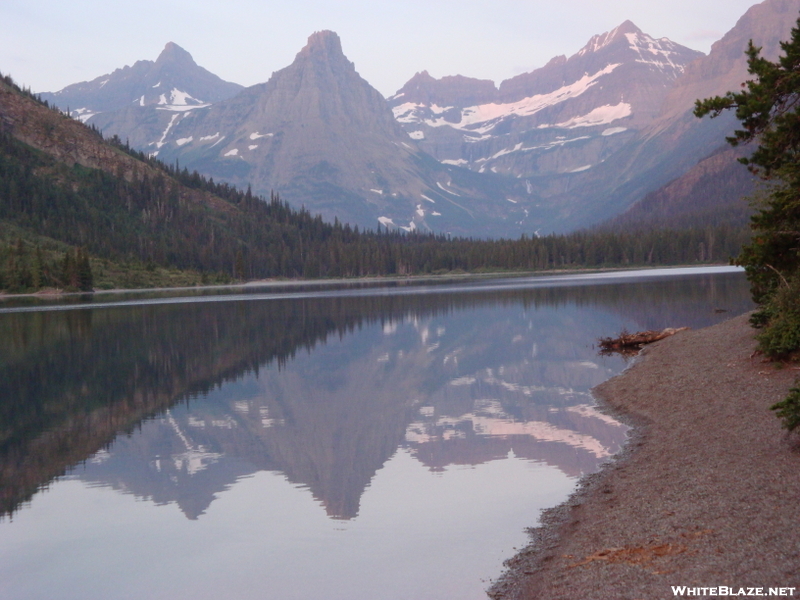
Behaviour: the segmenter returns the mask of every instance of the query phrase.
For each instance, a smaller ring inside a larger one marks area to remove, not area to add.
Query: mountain
[[[514,223],[524,220],[524,208],[513,204],[523,186],[514,181],[478,177],[468,171],[441,164],[421,151],[396,122],[384,98],[357,73],[354,65],[344,55],[339,37],[329,30],[314,33],[291,65],[277,72],[265,83],[249,87],[234,97],[175,120],[152,140],[158,140],[158,157],[168,162],[178,161],[186,167],[265,195],[272,190],[330,221],[335,219],[373,229],[380,223],[388,226],[462,234],[497,235],[514,230]]]
[[[177,44],[169,42],[155,62],[143,60],[87,82],[76,83],[54,93],[42,93],[40,98],[64,110],[69,110],[72,116],[96,126],[108,136],[116,134],[138,148],[148,143],[169,124],[187,115],[191,111],[231,97],[244,88],[240,84],[225,81],[196,64],[191,55]]]
[[[800,0],[767,0],[752,7],[706,56],[664,38],[654,39],[628,20],[611,31],[594,36],[573,57],[558,56],[541,68],[500,83],[457,75],[435,79],[422,70],[387,101],[362,78],[344,54],[337,34],[326,30],[313,34],[290,66],[274,73],[266,83],[216,96],[164,75],[201,70],[186,52],[170,43],[155,63],[143,62],[42,98],[75,108],[73,113],[144,152],[265,196],[275,190],[291,203],[326,218],[373,229],[379,222],[388,227],[483,237],[513,237],[571,231],[605,222],[689,172],[713,154],[718,166],[724,141],[735,125],[733,114],[700,121],[692,113],[695,99],[725,93],[747,79],[744,48],[751,37],[773,59],[800,11]],[[693,185],[676,185],[667,196],[695,189]],[[713,174],[704,169],[705,190],[713,190]],[[726,195],[744,191],[737,181]],[[722,174],[718,186],[733,180]]]
[[[780,41],[787,40],[800,12],[800,0],[767,0],[750,8],[727,34],[713,45],[709,55],[690,64],[669,92],[658,117],[635,141],[606,164],[603,176],[618,175],[611,192],[597,200],[595,213],[590,215],[596,222],[620,212],[619,208],[632,207],[625,214],[611,220],[608,225],[639,226],[671,219],[697,223],[715,214],[717,219],[737,224],[749,211],[744,197],[756,190],[756,181],[736,159],[749,153],[749,148],[730,148],[724,139],[739,125],[733,114],[727,113],[715,119],[699,120],[693,116],[694,100],[735,91],[749,76],[744,52],[750,39],[761,48],[763,57],[775,61],[780,54]]]
[[[119,275],[133,288],[146,283],[136,272],[181,269],[194,271],[193,276],[219,281],[273,277],[360,276],[462,267],[442,251],[452,252],[452,244],[432,244],[429,235],[406,240],[397,235],[362,235],[340,224],[327,224],[307,211],[295,211],[275,196],[269,201],[165,164],[116,142],[104,140],[94,129],[44,104],[5,76],[0,79],[0,289],[31,291],[43,285],[62,288],[73,285],[65,275],[65,251],[71,246],[81,246],[98,261],[102,260],[103,281],[112,287],[120,285]]]
[[[506,80],[497,88],[490,82],[460,77],[432,78],[425,72],[417,74],[389,100],[398,121],[421,147],[445,163],[461,165],[479,172],[490,171],[524,179],[529,194],[538,198],[541,205],[554,204],[560,195],[570,193],[576,182],[587,177],[587,173],[634,139],[638,131],[652,122],[659,111],[666,93],[688,65],[703,54],[665,39],[654,39],[628,21],[611,31],[594,37],[578,52],[569,58],[558,56],[540,69]],[[565,215],[554,215],[554,223]]]
[[[721,166],[725,138],[737,124],[732,114],[700,121],[693,116],[694,100],[735,90],[748,76],[744,51],[751,38],[771,60],[778,56],[780,40],[787,39],[800,11],[800,0],[767,0],[750,8],[727,34],[713,46],[708,57],[663,39],[655,40],[627,21],[611,32],[595,36],[572,58],[556,57],[543,68],[503,82],[494,92],[488,82],[460,77],[434,79],[424,72],[416,74],[390,101],[396,117],[412,138],[442,161],[479,171],[504,173],[523,180],[536,208],[529,221],[544,223],[543,232],[568,231],[605,222],[689,172],[712,155],[717,157],[700,169],[707,192],[715,186],[726,187],[724,205],[733,195],[754,189],[738,176],[731,178],[735,165]],[[700,188],[686,182],[661,195],[660,205],[682,189],[684,194]],[[675,197],[683,213],[691,207],[692,199]],[[700,202],[707,213],[710,200]],[[697,179],[699,171],[694,170],[689,179]]]

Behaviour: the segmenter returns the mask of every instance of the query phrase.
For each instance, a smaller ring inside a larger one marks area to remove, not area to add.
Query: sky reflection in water
[[[527,541],[523,528],[534,525],[540,510],[564,500],[580,474],[594,470],[624,442],[625,428],[595,409],[588,390],[625,367],[622,358],[597,356],[594,341],[622,330],[707,325],[750,308],[742,273],[707,274],[542,281],[505,280],[426,289],[310,290],[264,294],[218,302],[148,300],[146,304],[63,311],[0,314],[0,393],[4,435],[0,449],[2,511],[7,515],[0,525],[0,580],[9,598],[382,598],[482,598],[489,581],[502,573],[502,562]]]

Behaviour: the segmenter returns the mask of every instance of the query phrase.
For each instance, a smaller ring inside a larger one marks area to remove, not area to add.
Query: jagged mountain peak
[[[627,35],[639,35],[643,34],[642,30],[637,27],[632,21],[626,20],[619,26],[605,33],[594,35],[582,49],[576,54],[579,56],[597,52],[621,40]]]
[[[322,58],[348,61],[344,54],[339,36],[335,32],[328,30],[324,30],[315,32],[309,36],[306,46],[297,54],[297,58],[306,57],[319,59]]]
[[[461,75],[447,76],[437,79],[433,77],[426,70],[416,73],[389,101],[392,106],[404,103],[412,102],[426,104],[436,104],[440,106],[468,105],[486,103],[495,101],[497,96],[497,89],[493,81],[466,77]]]
[[[641,29],[636,26],[631,20],[626,20],[610,33],[612,37],[629,33],[643,33]]]
[[[644,32],[630,20],[627,20],[615,28],[607,32],[593,36],[585,46],[575,56],[583,56],[601,51],[612,46],[616,47],[623,46],[640,54],[645,53],[650,55],[668,58],[677,51],[686,50],[667,38],[661,38],[657,39]]]
[[[168,42],[156,60],[155,65],[159,66],[168,63],[172,63],[183,64],[189,66],[197,66],[191,54],[174,42]]]
[[[426,70],[416,73],[409,81],[406,85],[418,85],[435,81],[435,78]]]
[[[74,84],[54,93],[43,93],[40,97],[64,109],[69,108],[72,116],[85,122],[90,120],[109,135],[117,133],[130,140],[132,144],[143,143],[151,134],[152,127],[163,131],[162,120],[172,118],[166,114],[175,111],[183,112],[231,97],[244,88],[235,83],[225,81],[196,64],[191,54],[174,42],[168,42],[155,61],[141,60],[90,81]],[[148,108],[159,112],[150,117],[146,125],[129,111]]]
[[[299,51],[291,65],[282,70],[288,72],[305,73],[304,78],[312,74],[315,82],[320,77],[330,82],[356,74],[355,66],[344,54],[339,36],[335,32],[328,30],[314,32],[309,38],[306,45]]]

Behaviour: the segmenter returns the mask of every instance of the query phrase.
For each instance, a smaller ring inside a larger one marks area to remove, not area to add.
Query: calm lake
[[[626,368],[625,358],[597,354],[596,338],[634,330],[707,326],[751,309],[744,273],[727,267],[498,279],[270,287],[200,293],[181,298],[169,294],[96,296],[89,304],[32,300],[0,303],[0,596],[4,599],[127,599],[478,600],[527,538],[525,528],[536,525],[541,510],[564,501],[581,475],[595,470],[625,443],[627,428],[596,409],[589,389]]]

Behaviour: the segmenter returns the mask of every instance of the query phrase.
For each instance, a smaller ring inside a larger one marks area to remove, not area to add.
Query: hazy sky
[[[345,53],[359,73],[385,96],[390,96],[418,71],[427,70],[435,77],[458,74],[499,81],[544,65],[552,56],[574,54],[595,34],[608,31],[628,18],[653,37],[666,37],[705,53],[756,0],[417,0],[394,1],[378,0],[71,0],[0,0],[0,71],[37,92],[56,91],[70,84],[91,79],[140,60],[155,60],[167,42],[173,41],[191,53],[197,63],[224,79],[246,85],[265,82],[273,72],[289,65],[312,32],[328,28],[339,33]]]

